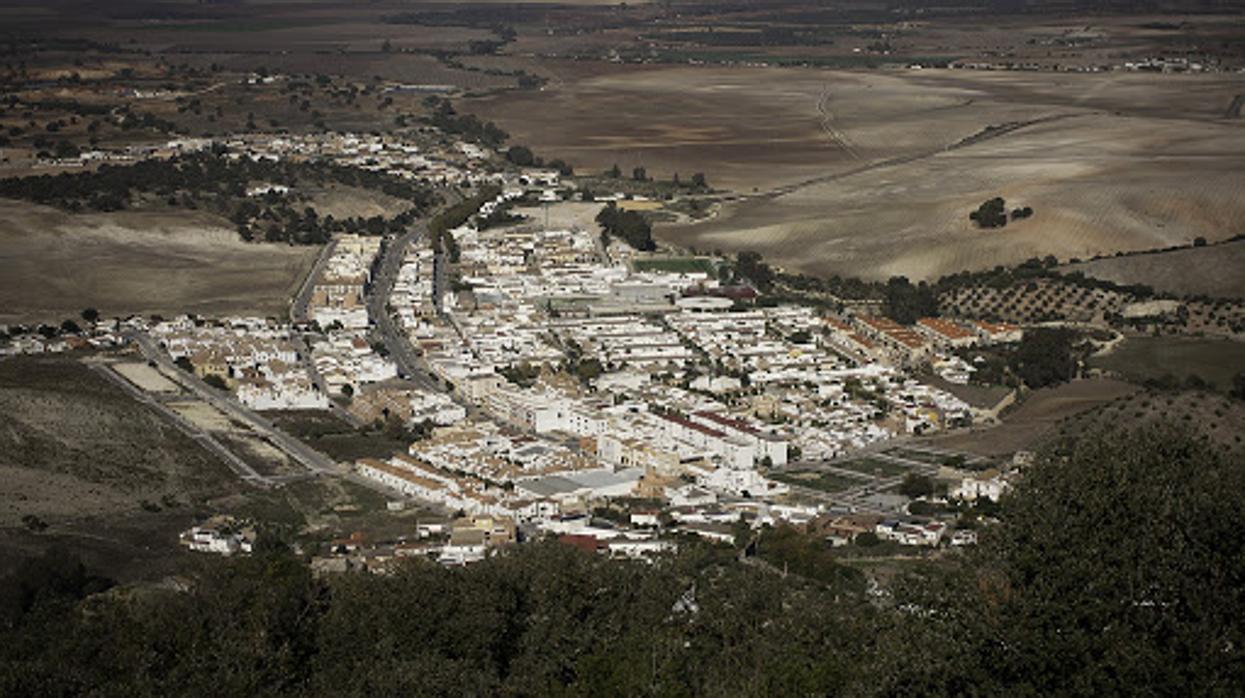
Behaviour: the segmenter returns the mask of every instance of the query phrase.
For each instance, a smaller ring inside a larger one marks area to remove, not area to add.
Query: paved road
[[[422,240],[427,231],[427,223],[421,220],[403,234],[397,237],[386,246],[367,300],[369,317],[375,322],[374,333],[386,347],[390,358],[397,364],[399,370],[404,377],[421,389],[432,391],[438,390],[436,380],[424,370],[420,356],[388,309],[389,300],[405,257],[412,244]]]
[[[266,419],[239,403],[229,394],[211,387],[194,375],[182,371],[151,337],[143,333],[133,332],[128,336],[135,341],[146,358],[165,368],[167,375],[201,399],[235,420],[249,427],[283,451],[294,460],[312,472],[323,474],[340,475],[342,471],[331,458],[313,449],[303,442],[282,431]]]
[[[150,394],[140,389],[118,374],[106,364],[92,362],[87,364],[89,368],[120,387],[138,401],[147,405],[168,419],[181,431],[211,452],[219,456],[242,480],[266,486],[275,484],[276,479],[261,475],[251,466],[225,446],[211,434],[173,410]]]
[[[307,312],[312,292],[316,282],[320,277],[337,244],[337,240],[332,240],[323,247],[315,263],[304,280],[290,307],[290,318],[292,322],[305,322],[308,318]]]
[[[298,347],[299,352],[306,358],[307,371],[314,385],[325,395],[329,394],[328,387],[314,363],[310,346],[304,336],[294,335],[293,340]],[[337,403],[330,399],[328,408],[330,412],[353,428],[359,428],[364,426],[362,421],[358,419],[355,415],[344,409]]]
[[[405,257],[412,245],[420,243],[427,236],[427,221],[422,219],[412,225],[406,232],[392,240],[385,248],[375,276],[372,281],[367,302],[369,317],[375,323],[373,333],[385,346],[391,359],[396,363],[400,372],[411,384],[424,391],[438,391],[442,389],[436,378],[432,376],[421,356],[389,311],[389,300]],[[462,201],[463,197],[456,189],[442,192],[446,200],[446,206],[451,206]]]
[[[139,332],[131,332],[126,335],[136,343],[146,358],[168,369],[167,374],[181,385],[204,401],[238,421],[250,427],[259,435],[265,437],[288,456],[308,469],[307,474],[267,477],[266,481],[273,483],[282,483],[311,477],[328,476],[341,478],[396,499],[412,499],[377,481],[361,476],[349,468],[340,466],[328,456],[317,451],[298,439],[286,433],[261,416],[237,402],[231,394],[216,390],[196,377],[181,370],[150,336]],[[442,509],[438,505],[420,500],[421,504],[436,509]]]

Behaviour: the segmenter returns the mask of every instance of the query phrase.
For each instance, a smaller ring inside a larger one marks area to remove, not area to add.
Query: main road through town
[[[386,245],[370,286],[367,302],[369,317],[375,322],[374,333],[383,344],[402,375],[415,386],[426,391],[436,391],[440,389],[435,378],[427,371],[419,354],[390,312],[389,300],[405,257],[413,244],[425,238],[428,231],[427,219],[420,219]],[[447,206],[453,206],[464,199],[456,189],[443,190]]]

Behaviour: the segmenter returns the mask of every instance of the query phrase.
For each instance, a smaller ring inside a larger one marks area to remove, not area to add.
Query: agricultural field
[[[1245,251],[1245,240],[1236,240],[1222,244],[1105,258],[1063,266],[1062,272],[1082,272],[1088,277],[1109,281],[1123,285],[1141,284],[1150,286],[1160,292],[1181,295],[1205,295],[1213,297],[1245,299]]]
[[[0,322],[76,317],[84,307],[95,307],[107,314],[154,313],[249,314],[280,317],[314,261],[319,248],[252,244],[240,240],[235,229],[225,220],[197,212],[129,212],[98,214],[72,214],[28,203],[0,200],[0,313]]]
[[[1245,132],[1219,118],[1245,82],[1235,76],[1001,74],[966,71],[897,71],[855,72],[803,69],[591,65],[562,69],[562,78],[539,92],[509,92],[466,101],[463,107],[497,122],[522,142],[571,162],[582,171],[641,167],[660,177],[703,170],[711,185],[740,195],[710,219],[690,224],[656,226],[657,238],[700,249],[756,250],[783,267],[811,273],[930,279],[961,269],[978,269],[1052,255],[1062,259],[1191,243],[1198,236],[1214,242],[1239,233],[1235,223],[1245,211],[1245,176],[1232,154],[1245,149]],[[1003,196],[1010,206],[1031,206],[1037,215],[999,230],[979,230],[968,221],[968,212],[990,197]]]
[[[1031,392],[1019,405],[1003,414],[1002,425],[976,429],[966,432],[932,437],[927,442],[938,449],[961,451],[987,457],[1009,455],[1019,450],[1032,449],[1057,432],[1059,425],[1066,420],[1075,421],[1082,414],[1114,400],[1125,398],[1141,390],[1138,386],[1121,380],[1100,378],[1076,381]]]
[[[959,317],[995,319],[1024,324],[1058,320],[1099,324],[1120,323],[1119,316],[1134,308],[1155,301],[1144,301],[1129,290],[1102,288],[1094,284],[1059,279],[1042,278],[1026,282],[1017,281],[1003,287],[982,283],[953,287],[940,295],[939,302],[943,313]],[[1150,327],[1161,333],[1239,338],[1245,327],[1245,307],[1238,301],[1229,300],[1187,299],[1176,304],[1177,310]]]
[[[352,462],[364,458],[375,458],[386,459],[397,453],[406,453],[411,443],[377,431],[362,431],[354,429],[329,411],[276,411],[264,413],[277,427],[298,438],[317,450],[340,462]]]
[[[1194,376],[1211,384],[1216,389],[1225,391],[1229,389],[1235,376],[1245,372],[1245,343],[1222,339],[1174,337],[1130,336],[1117,348],[1105,355],[1092,357],[1089,362],[1090,366],[1119,374],[1135,382],[1160,379],[1171,376],[1182,382]]]
[[[89,567],[122,581],[156,580],[194,564],[196,558],[177,546],[178,533],[218,512],[251,518],[269,526],[280,526],[299,539],[315,541],[364,529],[377,534],[406,532],[411,527],[406,517],[420,515],[416,508],[396,517],[386,511],[384,496],[350,482],[327,478],[295,482],[272,490],[244,485],[227,466],[161,416],[82,363],[68,357],[17,357],[0,359],[0,533],[0,577],[23,559],[55,545],[79,555]],[[137,378],[142,374],[132,367],[126,371]]]
[[[1245,401],[1210,392],[1194,390],[1140,390],[1117,398],[1075,417],[1061,420],[1055,433],[1061,437],[1074,437],[1097,430],[1108,430],[1123,427],[1156,427],[1189,431],[1238,456],[1245,453]]]
[[[145,363],[136,362],[114,364],[112,368],[128,381],[143,391],[153,393],[175,394],[181,391],[181,387],[164,375],[159,369]]]

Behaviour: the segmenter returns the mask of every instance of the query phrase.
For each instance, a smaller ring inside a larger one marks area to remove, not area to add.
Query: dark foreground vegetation
[[[740,564],[733,549],[686,544],[678,556],[649,565],[613,561],[552,543],[527,546],[462,570],[413,561],[388,576],[346,575],[315,579],[301,560],[275,542],[248,559],[206,560],[201,572],[156,588],[112,588],[76,564],[50,554],[3,582],[0,694],[7,695],[775,695],[845,694],[852,695],[1240,695],[1245,689],[1245,501],[1245,465],[1197,438],[1163,430],[1095,435],[1048,451],[1001,509],[1002,523],[984,529],[978,550],[923,564],[881,596],[862,593],[861,577],[847,568],[792,564],[787,575],[771,560]]]

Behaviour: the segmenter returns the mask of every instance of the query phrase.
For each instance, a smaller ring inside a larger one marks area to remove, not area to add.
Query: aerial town
[[[1026,6],[780,2],[764,6],[433,3],[187,3],[172,0],[72,12],[65,6],[0,8],[16,24],[0,74],[0,613],[0,628],[21,641],[0,650],[0,695],[159,694],[730,695],[1217,694],[1244,688],[1239,535],[1245,477],[1245,240],[1241,232],[1245,87],[1239,10],[1195,3],[1146,12],[1037,2]]]
[[[894,451],[901,439],[991,421],[995,415],[915,377],[911,367],[928,364],[946,383],[966,384],[975,368],[953,350],[1019,343],[1024,330],[1010,324],[922,317],[909,328],[881,315],[824,312],[806,305],[740,302],[739,287],[723,284],[717,272],[645,270],[629,244],[603,237],[594,223],[551,227],[542,221],[627,202],[623,194],[588,201],[554,171],[525,168],[496,172],[465,142],[453,149],[476,157],[447,162],[423,156],[415,143],[343,133],[332,138],[176,142],[156,151],[217,150],[229,156],[280,163],[289,157],[381,169],[390,175],[440,184],[473,182],[491,198],[477,197],[478,209],[446,234],[455,241],[455,259],[424,235],[339,235],[328,245],[287,318],[181,316],[154,321],[140,317],[98,320],[79,335],[45,339],[36,332],[11,336],[9,352],[57,352],[79,344],[134,347],[167,375],[153,379],[193,385],[240,412],[339,410],[365,420],[368,412],[429,428],[405,450],[329,467],[356,474],[394,498],[441,510],[461,536],[383,546],[392,554],[425,554],[451,565],[483,559],[487,548],[548,535],[590,537],[603,553],[642,556],[666,550],[685,534],[732,542],[739,521],[755,528],[780,522],[837,526],[909,545],[961,544],[974,538],[954,528],[958,510],[939,517],[910,515],[908,498],[894,493],[906,478],[939,478],[952,500],[998,499],[1012,471],[1011,463],[931,467],[930,460],[965,461],[937,450]],[[853,485],[838,494],[804,484],[806,463],[830,463],[826,471]],[[629,519],[605,526],[591,516],[595,508],[621,502]],[[514,223],[483,225],[499,210],[516,211]],[[249,188],[247,196],[290,195],[272,185]],[[237,545],[205,545],[193,548],[234,553]],[[850,460],[869,452],[882,468]],[[365,547],[353,545],[346,556],[358,560]]]

